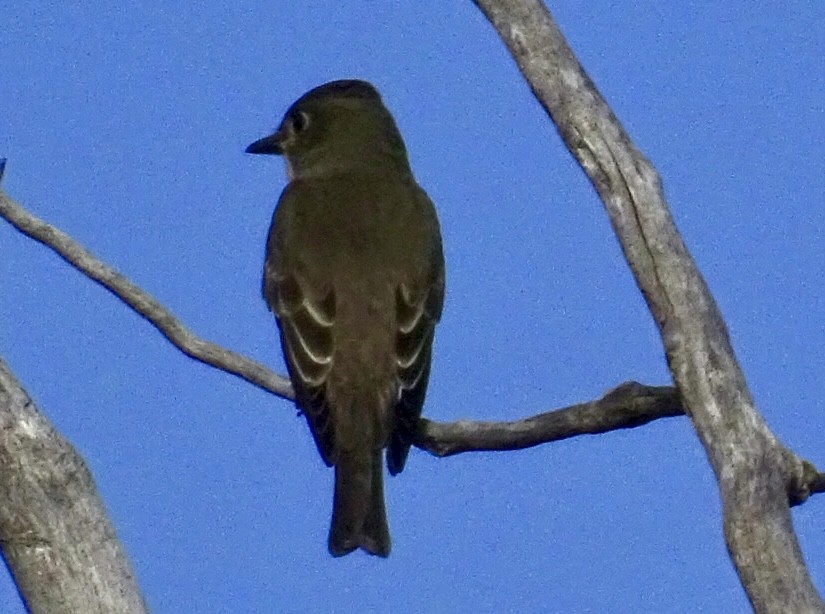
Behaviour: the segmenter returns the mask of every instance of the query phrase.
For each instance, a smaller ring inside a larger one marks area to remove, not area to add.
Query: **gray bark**
[[[73,448],[47,421],[14,377],[5,362],[0,359],[0,541],[5,559],[21,595],[30,611],[36,614],[119,613],[142,613],[147,611],[129,562],[99,497],[91,474],[83,461]]]
[[[725,539],[745,590],[757,612],[825,612],[825,607],[806,570],[792,524],[788,506],[804,502],[811,492],[825,492],[825,476],[784,447],[770,431],[756,409],[732,349],[721,314],[670,217],[655,168],[638,151],[575,58],[548,11],[539,0],[474,0],[501,36],[533,90],[602,199],[631,268],[661,333],[676,389],[624,385],[603,398],[512,423],[438,423],[422,420],[416,435],[416,445],[442,456],[475,450],[511,450],[574,436],[637,426],[662,417],[689,414],[718,479],[723,506]],[[132,572],[83,461],[34,406],[4,363],[0,363],[0,545],[20,590],[32,612],[145,612]],[[248,359],[196,337],[154,299],[99,260],[65,234],[30,215],[0,191],[0,215],[25,234],[47,246],[134,309],[187,355],[240,377],[285,399],[293,395],[287,379]]]
[[[789,502],[807,497],[805,477],[812,467],[787,450],[769,430],[754,403],[730,343],[727,329],[715,302],[673,222],[655,169],[632,142],[578,61],[546,7],[538,0],[474,0],[498,33],[568,147],[587,174],[603,202],[627,260],[659,328],[672,376],[717,478],[723,506],[725,540],[739,576],[756,612],[825,612],[825,606],[806,569],[792,523]]]

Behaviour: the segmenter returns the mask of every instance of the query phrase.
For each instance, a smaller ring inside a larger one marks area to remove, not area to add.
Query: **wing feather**
[[[403,283],[396,289],[396,312],[397,316],[396,357],[399,391],[395,411],[397,424],[387,451],[388,470],[394,475],[403,470],[411,442],[410,434],[421,414],[429,378],[434,331],[441,314],[444,291],[444,278],[443,261],[440,257],[435,259],[435,269],[429,283],[419,289]]]
[[[334,329],[336,310],[335,294],[331,288],[319,299],[314,300],[305,292],[297,275],[277,274],[267,264],[265,284],[265,293],[276,315],[285,356],[291,379],[295,388],[297,404],[305,414],[318,449],[326,465],[334,464],[337,454],[335,443],[335,435],[326,396],[327,381],[334,362]]]

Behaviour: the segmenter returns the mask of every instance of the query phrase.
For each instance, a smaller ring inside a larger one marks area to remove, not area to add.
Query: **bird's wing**
[[[277,317],[281,340],[292,382],[296,392],[296,402],[306,415],[321,456],[327,464],[334,464],[335,448],[333,426],[330,422],[330,413],[326,398],[326,381],[333,364],[333,327],[335,319],[335,295],[331,289],[322,300],[314,301],[302,290],[300,281],[293,275],[280,275],[271,281],[276,289],[276,301],[271,304]]]
[[[426,388],[428,371],[430,360],[430,352],[435,326],[440,315],[443,292],[443,268],[431,285],[423,288],[413,288],[403,283],[396,290],[397,337],[396,354],[399,382],[403,393]]]
[[[334,464],[336,455],[334,432],[326,397],[326,384],[333,362],[334,345],[333,330],[336,314],[336,297],[332,287],[324,288],[314,287],[300,275],[300,271],[284,252],[283,230],[289,225],[277,219],[270,231],[263,283],[264,297],[277,318],[283,350],[296,395],[296,403],[306,416],[319,451],[326,464]],[[289,202],[283,202],[291,196],[288,190],[277,207],[289,207]]]
[[[403,469],[410,444],[410,433],[421,414],[429,378],[434,330],[441,316],[445,285],[445,272],[440,237],[434,211],[428,197],[422,191],[428,219],[432,226],[427,234],[432,240],[430,257],[426,261],[430,264],[421,279],[400,284],[396,290],[396,361],[398,370],[399,396],[395,410],[398,423],[389,446],[387,458],[389,471],[395,475]]]

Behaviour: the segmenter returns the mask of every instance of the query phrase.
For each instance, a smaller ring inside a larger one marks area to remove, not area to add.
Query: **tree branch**
[[[0,360],[0,539],[4,557],[29,610],[36,614],[110,613],[143,613],[148,611],[141,595],[129,562],[97,492],[92,476],[81,458],[67,441],[51,426],[19,384],[4,361]]]
[[[756,611],[823,611],[822,602],[808,577],[791,524],[787,505],[803,502],[812,492],[825,492],[825,476],[780,445],[757,413],[732,350],[721,315],[674,226],[664,201],[658,175],[630,140],[573,55],[545,7],[537,0],[475,0],[505,41],[533,89],[602,198],[636,279],[660,328],[674,379],[718,477],[724,506],[726,538],[741,578]],[[598,400],[511,423],[471,423],[440,424],[423,419],[415,435],[416,445],[442,456],[473,450],[512,450],[583,434],[638,426],[656,418],[679,415],[683,410],[673,389],[628,384]],[[244,357],[196,337],[153,298],[99,260],[64,233],[30,215],[0,191],[0,214],[20,231],[54,250],[60,257],[117,296],[148,321],[184,353],[200,361],[233,374],[288,400],[294,395],[287,379]]]
[[[757,612],[825,612],[825,605],[811,582],[793,528],[788,504],[795,498],[806,464],[777,441],[756,409],[729,340],[727,330],[717,306],[675,226],[664,198],[659,177],[651,163],[638,151],[578,61],[546,7],[538,0],[474,0],[503,40],[535,94],[555,124],[569,150],[576,157],[602,199],[627,260],[659,328],[672,375],[719,482],[728,548],[750,601]]]
[[[571,437],[639,426],[659,418],[684,414],[673,387],[647,387],[634,382],[628,382],[611,391],[601,399],[546,413],[518,422],[484,423],[471,422],[441,423],[422,419],[414,438],[415,445],[438,456],[446,456],[468,451],[520,449]],[[197,360],[240,377],[287,400],[292,400],[292,390],[286,378],[247,358],[196,337],[165,308],[147,293],[97,258],[67,234],[35,217],[0,190],[0,215],[21,232],[44,245],[81,272],[98,283],[141,315],[181,351]]]
[[[621,384],[599,399],[543,413],[520,420],[508,422],[489,422],[465,420],[451,423],[436,422],[425,418],[420,418],[412,443],[417,447],[439,457],[446,457],[466,452],[519,450],[583,435],[603,434],[612,431],[638,427],[659,419],[686,415],[678,391],[673,387],[651,387],[632,381]],[[804,460],[799,467],[801,471],[789,489],[789,503],[793,506],[802,504],[813,494],[825,492],[825,473],[819,473],[814,465]]]
[[[263,365],[213,343],[198,338],[153,297],[97,258],[67,234],[41,220],[29,213],[0,190],[0,215],[8,221],[21,232],[49,248],[64,260],[120,299],[162,333],[171,343],[185,354],[199,361],[237,376],[259,387],[285,399],[291,400],[295,397],[288,379],[271,371]]]
[[[501,451],[516,450],[587,434],[599,434],[615,430],[637,427],[661,418],[685,415],[676,390],[672,387],[650,387],[634,382],[627,382],[612,390],[600,399],[544,413],[522,420],[511,422],[487,422],[461,421],[453,423],[439,423],[424,419],[420,420],[414,440],[416,446],[441,457],[472,451]]]
[[[674,388],[646,386],[635,382],[627,382],[607,393],[603,398],[548,412],[514,422],[486,422],[466,421],[443,423],[422,418],[413,437],[414,445],[435,455],[443,457],[470,451],[503,451],[521,449],[586,434],[596,434],[640,426],[657,419],[683,415],[684,409]],[[196,337],[167,310],[148,294],[98,259],[68,235],[33,216],[0,191],[0,215],[24,234],[48,247],[63,259],[101,285],[136,311],[165,335],[175,347],[199,361],[242,378],[287,400],[292,400],[292,391],[286,378],[247,358]],[[812,494],[825,491],[825,481],[808,462],[806,470],[799,473],[789,495],[793,505],[802,503]],[[5,161],[0,159],[0,174]]]

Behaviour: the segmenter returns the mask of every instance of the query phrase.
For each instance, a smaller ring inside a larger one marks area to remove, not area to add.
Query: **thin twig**
[[[288,379],[273,372],[263,365],[211,342],[199,338],[180,322],[173,314],[150,295],[118,272],[101,261],[85,248],[65,233],[29,213],[0,190],[0,215],[21,232],[49,248],[64,260],[120,299],[162,333],[175,347],[196,360],[234,375],[276,395],[289,400],[293,399],[293,391]]]
[[[609,392],[600,399],[548,412],[514,422],[488,422],[462,421],[451,423],[439,423],[424,419],[420,420],[414,442],[416,446],[442,457],[470,451],[502,451],[522,449],[586,434],[599,434],[615,430],[637,427],[661,418],[685,415],[675,387],[652,387],[633,382],[627,382]]]

